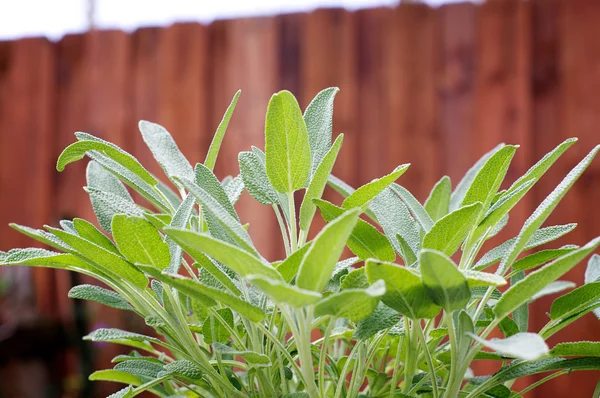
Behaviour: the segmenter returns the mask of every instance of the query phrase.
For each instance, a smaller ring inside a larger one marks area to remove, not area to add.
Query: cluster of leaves
[[[303,115],[293,94],[283,90],[272,97],[267,110],[265,152],[255,147],[239,154],[240,175],[219,181],[212,171],[239,93],[235,96],[215,134],[204,163],[192,167],[164,127],[143,121],[139,125],[143,138],[170,181],[170,187],[148,172],[134,157],[113,144],[85,133],[76,133],[78,141],[66,148],[58,160],[57,169],[88,155],[87,188],[101,230],[88,221],[76,219],[42,230],[16,225],[12,227],[56,250],[29,248],[0,253],[0,264],[10,266],[25,265],[65,269],[91,276],[111,289],[89,285],[75,286],[69,293],[71,298],[91,300],[142,316],[159,338],[115,329],[96,330],[85,339],[127,345],[134,351],[114,358],[115,368],[93,373],[91,379],[117,381],[129,385],[110,397],[132,397],[146,391],[160,397],[358,397],[517,397],[544,381],[573,370],[600,369],[600,342],[567,342],[549,349],[544,340],[590,311],[600,312],[600,255],[590,257],[585,284],[557,298],[550,307],[548,323],[537,333],[528,332],[528,305],[537,298],[575,288],[573,283],[557,280],[600,246],[600,237],[580,247],[572,245],[520,255],[569,233],[576,225],[541,226],[596,155],[598,146],[574,168],[524,223],[518,235],[481,255],[481,247],[507,224],[509,212],[575,140],[571,138],[555,148],[505,190],[499,190],[518,146],[500,145],[482,157],[453,189],[449,177],[443,177],[433,188],[424,205],[396,181],[409,167],[401,164],[390,173],[355,190],[331,174],[344,136],[332,140],[332,116],[335,87],[319,92]],[[256,249],[248,232],[261,226],[243,225],[234,207],[244,188],[259,202],[272,207],[278,219],[287,256],[281,261],[269,262]],[[502,368],[492,375],[475,377],[469,366],[481,359],[498,361]],[[509,389],[516,378],[543,372],[550,375],[520,392]],[[311,240],[306,239],[317,211],[328,224]],[[339,206],[321,199],[328,184],[345,198]],[[154,207],[154,211],[135,204],[129,190],[135,191]],[[294,198],[295,191],[305,192],[298,212]],[[487,337],[499,328],[503,339]],[[355,256],[341,259],[346,246]]]

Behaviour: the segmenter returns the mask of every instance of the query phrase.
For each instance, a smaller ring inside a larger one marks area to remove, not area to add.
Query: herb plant
[[[303,114],[293,95],[284,90],[272,96],[266,113],[265,152],[255,147],[239,154],[240,175],[220,180],[212,173],[223,137],[239,96],[237,92],[216,132],[204,162],[191,166],[164,127],[143,120],[139,125],[143,138],[171,184],[167,185],[146,170],[133,156],[111,143],[85,133],[75,133],[78,141],[67,147],[58,159],[57,170],[88,155],[87,190],[101,229],[83,219],[66,220],[42,230],[12,224],[14,228],[54,249],[26,248],[0,253],[0,264],[7,266],[25,265],[65,269],[91,276],[109,288],[87,285],[72,287],[69,297],[90,300],[139,315],[155,330],[158,338],[116,329],[98,329],[85,339],[131,346],[131,354],[114,357],[115,368],[93,372],[90,379],[116,381],[128,385],[110,397],[132,397],[146,391],[160,397],[457,397],[519,397],[541,383],[574,370],[600,369],[600,342],[566,342],[549,349],[544,340],[592,310],[600,316],[600,255],[590,257],[585,284],[557,298],[550,307],[548,323],[537,333],[528,332],[528,305],[539,297],[572,289],[575,285],[558,279],[600,246],[600,237],[580,247],[571,245],[522,254],[573,231],[575,224],[542,227],[549,215],[596,155],[600,146],[593,149],[535,210],[515,237],[482,254],[482,246],[507,224],[509,212],[576,139],[565,140],[505,190],[499,190],[518,146],[502,144],[485,154],[453,189],[449,177],[440,178],[423,205],[396,181],[408,168],[407,163],[355,190],[330,173],[344,139],[341,134],[332,142],[332,113],[336,87],[319,92]],[[269,262],[256,250],[249,233],[261,226],[243,224],[234,207],[244,188],[257,201],[275,210],[287,256],[281,261]],[[492,375],[475,377],[469,366],[481,359],[497,361],[500,369]],[[514,379],[543,372],[549,375],[521,391],[510,391]],[[328,224],[311,240],[307,240],[313,219],[318,212]],[[344,197],[339,205],[321,198],[327,184]],[[131,189],[153,206],[153,211],[133,203]],[[304,192],[299,208],[294,198],[297,191]],[[342,259],[346,246],[355,256]],[[488,337],[497,329],[505,338]]]

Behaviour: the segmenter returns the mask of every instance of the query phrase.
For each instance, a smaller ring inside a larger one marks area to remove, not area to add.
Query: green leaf
[[[368,288],[370,284],[366,275],[364,266],[360,268],[354,269],[341,279],[341,290],[352,289],[364,289]]]
[[[549,351],[552,356],[571,356],[594,357],[600,357],[600,342],[583,341],[574,342],[562,343],[558,344]]]
[[[591,256],[591,257],[588,263],[585,273],[585,282],[586,284],[598,281],[600,282],[600,255],[595,254]],[[600,309],[594,309],[594,313],[597,318],[600,319]]]
[[[162,369],[163,365],[147,361],[126,361],[115,364],[114,370],[124,372],[140,377],[144,377],[152,379],[156,378],[158,374]]]
[[[77,234],[86,239],[116,254],[120,254],[118,250],[111,240],[94,226],[94,225],[87,221],[76,217],[73,221],[73,225],[75,230]]]
[[[201,203],[203,211],[211,216],[211,219],[218,223],[227,233],[227,235],[231,240],[244,249],[252,253],[256,253],[256,251],[250,237],[239,221],[234,217],[216,200],[209,193],[192,181],[186,180],[179,180],[186,189],[195,196],[197,200]]]
[[[118,214],[113,217],[112,226],[113,236],[120,252],[124,255],[127,260],[132,263],[139,263],[151,265],[160,270],[167,268],[170,263],[170,256],[168,244],[163,241],[163,237],[151,223],[140,217]]]
[[[189,296],[202,302],[207,306],[214,306],[214,300],[218,301],[234,310],[243,316],[254,322],[258,322],[264,319],[265,315],[262,309],[247,302],[236,296],[219,289],[203,284],[176,274],[170,274],[160,273],[151,267],[139,266],[147,272],[153,277]]]
[[[194,264],[195,266],[202,267],[202,269],[210,274],[212,278],[216,279],[221,286],[236,295],[242,294],[237,286],[231,278],[230,274],[227,271],[223,266],[211,259],[205,256],[204,258],[198,258],[197,261],[199,262]],[[165,273],[174,273],[168,271]]]
[[[448,176],[444,176],[435,185],[429,195],[425,203],[424,207],[430,217],[434,222],[447,214],[448,214],[451,194],[451,181]]]
[[[83,285],[74,286],[68,293],[69,298],[94,301],[112,308],[124,310],[133,310],[134,308],[119,294],[113,291],[97,286],[85,284]]]
[[[510,267],[527,244],[532,236],[545,221],[577,179],[589,165],[597,153],[600,149],[600,145],[598,145],[576,166],[567,175],[561,182],[536,209],[532,215],[527,219],[509,252],[502,260],[498,269],[497,273],[502,274]]]
[[[203,323],[203,331],[204,339],[207,344],[212,344],[216,342],[223,343],[227,342],[231,337],[228,329],[214,316],[209,316]],[[231,309],[227,308],[223,308],[216,311],[232,329],[234,326],[234,318]]]
[[[492,349],[502,355],[527,361],[531,361],[549,353],[549,349],[544,340],[537,333],[518,333],[505,339],[497,339],[485,340],[476,335],[471,332],[470,336],[477,341],[487,347]]]
[[[469,287],[470,288],[481,286],[501,286],[507,284],[507,281],[502,277],[498,275],[490,273],[482,272],[471,270],[461,270],[462,274],[466,277]]]
[[[481,203],[477,202],[461,208],[452,212],[438,220],[427,234],[423,237],[423,248],[436,250],[450,256],[456,252],[475,224],[482,207]]]
[[[462,207],[470,205],[478,202],[482,204],[481,212],[487,211],[508,170],[510,164],[518,146],[506,145],[491,155],[476,175],[466,193],[461,205]]]
[[[500,144],[484,155],[472,166],[463,177],[456,187],[454,192],[452,193],[450,201],[449,210],[453,211],[459,208],[463,202],[467,192],[470,188],[474,180],[480,171],[484,166],[488,160],[488,159],[505,146],[505,144]]]
[[[334,98],[339,90],[337,87],[330,87],[318,93],[308,106],[303,116],[306,126],[307,131],[311,157],[311,176],[316,174],[317,169],[330,149],[332,137],[333,111],[333,106]]]
[[[600,279],[600,255],[595,254],[590,257],[585,273],[585,284],[597,281]]]
[[[542,297],[546,296],[551,295],[575,288],[576,284],[570,281],[563,281],[559,280],[549,284],[540,291],[530,298],[530,302],[534,301]]]
[[[204,165],[198,163],[195,168],[195,181],[197,185],[208,193],[216,201],[234,218],[239,222],[239,218],[223,187],[211,170]]]
[[[390,263],[379,262],[374,260],[367,260],[365,268],[367,277],[370,283],[373,283],[380,279],[384,281],[386,286],[386,291],[381,300],[385,304],[402,314],[407,316],[412,319],[433,318],[440,312],[440,308],[431,300],[421,282],[420,276],[416,270]]]
[[[534,181],[528,181],[521,185],[514,191],[506,195],[505,195],[492,205],[483,219],[477,227],[471,238],[472,242],[477,240],[481,236],[489,229],[492,229],[507,216],[509,212],[522,198],[529,190],[534,185]]]
[[[457,326],[457,331],[456,335],[457,343],[457,361],[463,361],[467,354],[472,342],[470,336],[474,333],[475,329],[473,321],[469,315],[464,309],[459,312],[453,314],[454,325]]]
[[[359,218],[348,240],[347,245],[352,252],[361,259],[374,258],[384,261],[394,261],[396,257],[394,249],[386,237],[379,232],[376,228],[367,222]],[[344,209],[336,206],[326,201],[317,199],[314,202],[319,209],[325,221],[330,222],[344,213]]]
[[[384,281],[380,280],[365,289],[350,289],[331,294],[317,303],[315,307],[315,316],[329,315],[341,318],[346,318],[352,321],[357,322],[369,316],[377,306],[380,297],[384,294],[386,290]]]
[[[108,329],[102,328],[94,331],[86,336],[83,337],[83,340],[98,342],[109,342],[141,349],[146,351],[153,352],[154,348],[149,344],[151,343],[167,347],[169,346],[156,338],[117,329]]]
[[[68,249],[68,246],[58,238],[46,231],[39,229],[35,229],[25,226],[14,223],[10,223],[9,226],[20,233],[25,235],[33,239],[57,250],[64,251]]]
[[[528,250],[555,240],[572,231],[578,224],[567,224],[563,225],[551,226],[537,230],[532,236],[523,250]],[[480,270],[484,269],[492,265],[506,257],[516,241],[516,237],[511,239],[492,249],[481,258],[474,266],[475,269]]]
[[[148,281],[144,274],[134,267],[133,265],[114,253],[80,237],[55,228],[48,227],[48,230],[72,248],[70,251],[74,254],[88,260],[97,265],[100,270],[104,272],[108,271],[114,280],[124,279],[141,289],[145,289],[148,284]]]
[[[426,234],[433,226],[435,224],[427,212],[414,196],[405,188],[397,184],[392,184],[391,186],[393,191],[401,198],[410,210],[412,215],[417,221],[423,230]]]
[[[567,245],[557,249],[552,249],[542,250],[520,259],[513,264],[513,269],[519,271],[523,271],[530,270],[571,252],[578,248],[578,246],[572,245]]]
[[[316,206],[313,200],[317,200],[321,198],[327,183],[327,180],[332,170],[343,141],[343,134],[339,134],[331,148],[324,156],[318,165],[310,182],[303,199],[300,210],[299,223],[300,228],[305,231],[309,230],[313,218],[316,210]]]
[[[130,398],[134,396],[133,394],[133,390],[131,386],[128,386],[107,397],[108,398]]]
[[[419,259],[423,285],[426,292],[433,302],[442,307],[448,313],[464,308],[470,299],[470,292],[467,280],[451,259],[441,252],[433,250],[426,249],[421,251]]]
[[[495,305],[494,311],[499,319],[509,314],[535,294],[542,290],[545,286],[559,278],[575,266],[580,261],[596,249],[600,244],[600,238],[596,238],[584,246],[560,257],[551,263],[529,274],[522,280],[509,288]]]
[[[575,138],[569,138],[548,153],[533,166],[522,176],[514,182],[505,194],[507,195],[517,190],[521,186],[527,182],[533,180],[537,182],[564,152],[578,140]]]
[[[163,127],[154,123],[142,120],[138,125],[144,141],[152,153],[154,157],[163,169],[166,175],[171,179],[176,176],[182,178],[190,180],[194,178],[194,173],[191,165],[181,152],[169,132]]]
[[[75,161],[82,159],[85,154],[89,151],[96,151],[120,164],[127,169],[131,171],[144,181],[153,186],[157,184],[157,180],[132,156],[117,146],[101,139],[85,133],[76,133],[76,136],[79,141],[72,144],[65,148],[59,157],[56,168],[59,172],[64,170],[66,165]]]
[[[39,248],[26,248],[22,249],[13,249],[5,253],[4,259],[0,261],[0,265],[5,266],[29,266],[44,267],[60,269],[64,269],[81,272],[82,270],[85,271],[95,272],[95,269],[85,262],[72,254],[58,253]]]
[[[162,371],[157,375],[160,377],[164,377],[168,375],[172,375],[189,383],[196,384],[202,379],[202,371],[197,365],[192,362],[188,360],[177,360],[164,365],[164,366]]]
[[[315,238],[311,246],[305,256],[300,266],[297,279],[297,285],[301,288],[318,292],[321,292],[327,283],[342,253],[348,239],[353,229],[357,222],[359,211],[358,209],[349,211],[340,216],[323,228]]]
[[[169,226],[175,228],[185,228],[187,225],[190,218],[194,213],[195,199],[194,195],[190,193],[186,197],[181,203],[170,221]],[[168,246],[169,250],[170,261],[169,265],[166,269],[167,272],[172,273],[178,273],[182,262],[182,249],[171,237],[166,236],[164,240]]]
[[[117,195],[90,187],[84,187],[84,190],[89,194],[96,216],[101,227],[108,232],[112,234],[111,226],[112,218],[117,214],[126,214],[132,216],[137,216],[142,217],[144,214],[142,210],[136,206],[134,202],[123,199]]]
[[[248,275],[247,278],[252,284],[256,286],[275,302],[278,303],[286,303],[293,307],[301,308],[316,303],[322,296],[321,294],[313,291],[300,288],[281,281],[271,279],[258,275]]]
[[[253,351],[244,351],[236,350],[226,345],[219,343],[213,343],[212,346],[215,351],[221,354],[237,356],[241,357],[249,364],[259,366],[270,366],[271,362],[267,356]]]
[[[518,325],[517,324],[513,319],[509,317],[504,317],[500,322],[498,326],[501,332],[502,332],[505,337],[509,337],[517,334],[521,331]]]
[[[273,187],[279,192],[290,193],[303,187],[308,180],[311,166],[311,150],[306,126],[300,109],[296,99],[290,92],[284,90],[272,96],[267,109],[265,133],[266,139],[265,147],[267,175]]]
[[[514,362],[496,372],[495,377],[497,383],[503,383],[510,380],[544,372],[549,372],[554,370],[569,369],[570,371],[581,370],[600,370],[600,358],[590,357],[592,358],[579,358],[567,359],[554,357],[552,358],[546,358],[530,362]]]
[[[281,275],[284,281],[290,283],[296,276],[301,263],[306,253],[311,246],[313,242],[309,242],[298,249],[294,252],[277,266],[277,270]]]
[[[399,320],[399,313],[395,310],[387,306],[380,301],[377,306],[369,316],[357,323],[353,337],[359,340],[365,340],[370,338],[380,331],[393,327]]]
[[[137,207],[124,185],[115,177],[96,162],[92,161],[88,163],[86,171],[86,178],[88,186],[87,191],[89,193],[92,205],[101,227],[108,232],[111,232],[110,227],[113,215],[118,213],[137,214],[142,212]]]
[[[235,94],[222,119],[213,137],[212,141],[208,150],[206,158],[204,164],[209,170],[213,170],[215,165],[222,142],[229,123],[238,101],[241,91],[239,89]]]
[[[400,177],[409,168],[410,164],[402,164],[404,165],[397,166],[391,173],[370,182],[360,187],[353,192],[343,201],[342,206],[343,208],[348,209],[362,207],[367,204]]]
[[[142,384],[141,379],[137,376],[128,372],[121,371],[112,369],[107,369],[94,372],[89,376],[89,380],[94,381],[108,381],[138,386]]]
[[[94,162],[100,165],[109,172],[129,186],[155,206],[156,208],[166,212],[172,212],[170,202],[160,195],[157,191],[157,189],[145,181],[136,174],[110,158],[96,151],[92,151],[87,154]]]
[[[276,204],[280,201],[277,192],[269,180],[267,175],[265,163],[257,154],[258,153],[247,151],[249,152],[239,152],[238,159],[240,170],[240,174],[243,180],[244,185],[252,197],[260,203],[263,204]]]
[[[402,200],[388,187],[376,197],[372,202],[370,207],[375,215],[378,222],[389,241],[397,252],[402,256],[406,264],[412,264],[411,259],[416,259],[420,241],[419,231],[408,209]],[[403,240],[398,240],[399,235]]]
[[[591,282],[579,287],[568,293],[558,298],[552,303],[550,311],[550,320],[558,320],[565,317],[574,315],[585,308],[598,302],[600,302],[600,281],[598,282]]]
[[[239,175],[234,178],[230,176],[227,177],[222,180],[221,183],[225,191],[228,198],[232,205],[235,205],[239,199],[245,187],[241,175]]]
[[[205,255],[207,255],[222,263],[244,277],[253,274],[258,274],[276,280],[281,280],[281,275],[270,265],[266,264],[250,253],[240,248],[214,238],[207,234],[203,234],[184,229],[170,228],[165,228],[165,233],[169,236],[197,261],[201,262],[201,258]]]
[[[352,257],[338,262],[335,267],[331,277],[325,287],[325,290],[331,292],[336,292],[340,291],[342,279],[349,273],[349,268],[361,260],[357,257]]]
[[[518,327],[519,331],[524,332],[528,331],[529,325],[529,312],[528,301],[516,308],[513,312],[513,318]],[[525,278],[525,272],[521,271],[514,274],[511,279],[511,286],[519,282]]]

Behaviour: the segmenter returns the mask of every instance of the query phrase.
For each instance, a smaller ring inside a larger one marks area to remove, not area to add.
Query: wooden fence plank
[[[386,168],[379,173],[389,172],[398,165],[404,163],[411,163],[410,169],[402,176],[398,182],[412,191],[419,200],[424,201],[436,181],[442,176],[441,172],[438,141],[438,122],[435,79],[437,40],[437,27],[435,10],[421,4],[406,4],[399,7],[393,12],[390,24],[384,27],[388,33],[383,35],[384,57],[382,61],[385,66],[382,76],[382,107],[387,123],[384,127],[385,137],[383,143],[386,154]]]
[[[476,52],[476,9],[473,4],[464,3],[453,5],[445,5],[438,10],[439,35],[438,66],[437,74],[439,126],[440,144],[443,149],[440,154],[443,166],[443,173],[447,174],[451,179],[453,186],[457,184],[464,173],[469,169],[476,158],[471,149],[471,141],[475,134],[474,128],[475,108],[475,74]]]
[[[539,4],[536,9],[540,18],[536,23],[539,42],[540,59],[534,58],[540,64],[538,77],[546,75],[547,81],[537,86],[540,97],[540,107],[537,120],[541,127],[546,126],[549,130],[536,130],[539,151],[544,152],[564,139],[574,136],[579,137],[579,142],[566,153],[563,160],[549,177],[539,199],[550,191],[560,180],[600,139],[596,128],[600,122],[600,103],[596,94],[600,86],[600,64],[599,47],[600,27],[597,22],[600,11],[600,4],[594,1],[576,0]],[[582,244],[598,235],[597,216],[589,208],[600,200],[599,180],[600,176],[600,162],[596,160],[563,201],[549,223],[577,222],[580,226],[559,243],[573,243]],[[536,396],[591,396],[597,381],[597,372],[575,372],[566,379],[544,385],[536,390]],[[548,342],[551,346],[561,341],[598,340],[598,321],[593,314],[589,314],[554,336]],[[581,264],[562,278],[582,284],[585,265]],[[549,62],[548,56],[554,56],[558,69],[556,78],[554,70],[543,62]],[[548,318],[538,315],[535,327],[542,327]],[[539,305],[547,309],[553,299],[540,300]]]
[[[317,93],[328,87],[337,87],[341,90],[336,96],[334,104],[333,127],[333,139],[343,132],[344,141],[332,173],[353,186],[358,186],[358,166],[360,161],[358,135],[358,74],[356,59],[358,49],[356,43],[356,15],[341,9],[326,9],[313,12],[307,15],[302,26],[300,46],[300,63],[299,78],[302,89],[301,102],[306,105],[312,100]],[[339,195],[326,189],[324,197],[334,203],[341,203]],[[320,215],[314,217],[313,234],[325,225]]]
[[[44,38],[18,40],[8,44],[3,42],[0,48],[0,206],[0,250],[7,250],[11,248],[37,246],[34,242],[6,226],[10,222],[38,227],[48,222],[53,200],[51,192],[52,158],[49,150],[54,135],[55,52],[51,43]],[[8,330],[25,324],[38,325],[36,312],[41,313],[43,319],[56,319],[54,273],[51,269],[16,267],[2,270],[2,277],[9,282],[0,322]],[[0,396],[43,396],[47,383],[59,384],[60,368],[56,366],[44,368],[40,358],[28,361],[20,361],[16,359],[2,369],[0,377],[11,382],[4,382],[0,388]]]
[[[237,89],[242,89],[242,94],[224,140],[216,169],[217,175],[221,178],[227,175],[238,175],[237,154],[243,150],[250,150],[251,146],[256,146],[264,149],[264,120],[268,102],[272,94],[280,89],[279,70],[279,26],[276,18],[251,18],[220,22],[211,27],[211,49],[213,93],[212,124],[208,133],[212,135]],[[257,203],[245,192],[236,207],[243,222],[250,223],[249,231],[257,248],[270,260],[280,258],[283,253],[280,239],[272,236],[279,237],[279,228],[271,208]]]

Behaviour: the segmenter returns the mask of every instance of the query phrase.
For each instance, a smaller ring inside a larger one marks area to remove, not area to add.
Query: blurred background
[[[20,2],[0,0],[0,250],[33,245],[6,225],[11,221],[35,227],[78,216],[96,221],[85,193],[85,162],[73,164],[59,175],[53,167],[60,151],[75,139],[72,132],[85,131],[116,143],[135,155],[153,172],[160,173],[135,126],[140,118],[164,124],[193,163],[203,159],[214,131],[237,88],[243,91],[227,134],[216,171],[219,177],[238,174],[237,152],[264,145],[264,114],[271,94],[282,89],[292,90],[304,108],[318,91],[331,85],[340,87],[334,114],[334,133],[347,135],[334,173],[356,187],[388,172],[401,163],[413,163],[399,182],[424,200],[433,184],[446,173],[455,184],[473,162],[500,142],[521,144],[506,181],[512,182],[540,157],[569,136],[580,138],[513,212],[504,237],[517,234],[527,216],[579,160],[600,141],[600,0],[494,0],[462,3],[377,0],[210,1],[24,0]],[[120,351],[114,347],[80,342],[83,335],[100,326],[144,330],[143,320],[114,310],[67,299],[68,290],[86,278],[54,270],[13,268],[0,270],[0,397],[104,397],[118,389],[113,385],[86,381],[93,369],[112,367],[109,360]],[[559,243],[583,243],[600,234],[600,160],[595,161],[546,224],[577,222],[579,227]],[[280,242],[268,238],[279,231],[271,211],[243,197],[238,207],[242,219],[250,224],[255,243],[268,259],[281,259]],[[599,378],[598,373],[576,372],[546,384],[527,397],[590,397]],[[591,313],[549,340],[550,347],[559,341],[600,340],[600,322]],[[538,331],[546,322],[552,296],[534,302],[530,318],[531,329]],[[563,278],[582,284],[583,264]],[[475,369],[477,376],[494,370],[484,362]]]

